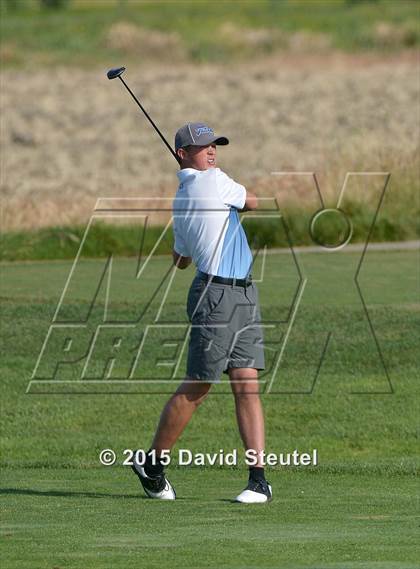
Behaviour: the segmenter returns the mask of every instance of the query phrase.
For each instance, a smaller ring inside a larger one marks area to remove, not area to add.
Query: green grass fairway
[[[92,469],[8,470],[3,477],[3,566],[9,569],[27,567],[32,569],[57,568],[140,568],[243,569],[288,568],[302,567],[314,569],[413,569],[418,566],[416,559],[417,507],[413,499],[416,481],[413,477],[395,476],[292,472],[274,472],[270,478],[276,489],[276,500],[266,506],[233,504],[229,501],[243,484],[243,475],[234,470],[174,470],[171,477],[181,498],[173,503],[155,502],[142,497],[130,472],[120,469]]]
[[[2,567],[21,569],[159,568],[178,569],[418,569],[418,449],[419,382],[418,348],[419,314],[418,251],[368,251],[359,274],[359,284],[389,377],[384,374],[354,280],[361,253],[297,253],[299,268],[306,283],[292,328],[288,327],[290,306],[300,282],[291,255],[273,253],[255,262],[254,277],[263,279],[259,286],[263,322],[281,321],[276,331],[267,331],[269,365],[284,333],[289,329],[289,340],[270,394],[262,374],[268,451],[274,453],[318,450],[318,467],[267,467],[275,498],[270,505],[244,507],[230,501],[245,485],[247,474],[235,421],[233,401],[227,383],[215,387],[182,436],[173,455],[182,447],[198,453],[239,450],[240,464],[236,467],[182,467],[173,462],[168,471],[179,498],[174,504],[145,500],[134,475],[122,463],[124,449],[148,448],[162,406],[180,378],[175,377],[155,394],[157,382],[143,388],[141,380],[133,386],[118,380],[124,370],[124,361],[117,360],[110,377],[116,377],[109,392],[105,382],[78,381],[80,368],[58,369],[68,379],[28,385],[72,264],[68,261],[9,263],[0,264],[2,309],[1,414]],[[108,316],[124,322],[140,312],[170,265],[169,257],[154,257],[141,282],[135,280],[136,259],[115,259],[109,293]],[[84,260],[70,282],[60,316],[64,322],[84,317],[104,268],[104,259]],[[193,269],[178,271],[163,305],[161,289],[145,313],[144,322],[153,322],[161,305],[160,322],[186,322],[185,301]],[[163,337],[157,335],[144,360],[145,374],[152,377],[158,360],[171,361]],[[87,325],[96,326],[103,318],[104,291],[101,287]],[[117,463],[110,467],[101,466],[97,455],[106,447],[117,452]],[[327,334],[332,336],[314,384],[313,378]],[[93,377],[101,373],[101,348],[92,368]]]

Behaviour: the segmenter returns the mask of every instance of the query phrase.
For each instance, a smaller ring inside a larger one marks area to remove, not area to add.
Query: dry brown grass
[[[104,42],[105,46],[122,52],[126,54],[137,56],[143,59],[158,61],[163,59],[167,61],[171,58],[180,61],[187,59],[187,52],[179,34],[174,32],[170,33],[166,33],[142,28],[133,23],[124,21],[120,21],[112,25],[106,34]]]
[[[249,64],[226,66],[160,65],[127,69],[126,79],[172,144],[175,130],[188,120],[205,120],[231,138],[231,145],[219,151],[219,165],[237,179],[262,195],[279,195],[281,200],[293,199],[303,203],[308,193],[308,184],[270,176],[272,170],[317,171],[321,184],[331,195],[342,182],[347,171],[392,170],[395,179],[414,167],[414,158],[418,145],[418,60],[410,53],[401,58],[383,59],[365,56],[323,55],[303,56],[288,54]],[[176,188],[176,163],[118,81],[108,82],[103,68],[89,71],[63,69],[32,72],[11,70],[1,73],[1,148],[2,156],[1,183],[3,229],[30,228],[87,221],[98,196],[171,196]]]
[[[398,25],[387,22],[378,22],[374,27],[371,35],[374,45],[381,48],[385,47],[390,48],[415,45],[416,39],[416,22],[408,22]]]
[[[280,29],[270,28],[245,28],[229,21],[223,23],[219,28],[218,35],[229,50],[238,53],[247,54],[254,58],[256,55],[283,51],[283,54],[291,55],[295,53],[324,53],[331,49],[331,37],[325,34],[309,32],[309,31],[286,32]]]

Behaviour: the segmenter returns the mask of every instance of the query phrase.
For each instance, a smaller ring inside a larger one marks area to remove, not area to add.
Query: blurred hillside
[[[2,223],[5,231],[86,222],[99,196],[172,196],[176,187],[176,164],[120,83],[107,81],[105,73],[110,66],[127,65],[126,79],[171,143],[176,129],[188,120],[205,120],[231,139],[231,145],[219,150],[219,165],[261,196],[277,195],[281,204],[291,201],[304,208],[309,186],[295,180],[270,176],[273,171],[317,171],[323,191],[336,195],[347,171],[392,171],[390,199],[413,215],[418,179],[419,72],[417,15],[419,2],[354,1],[302,2],[289,1],[207,2],[66,1],[61,9],[41,9],[37,0],[1,1],[2,56],[1,81],[1,167]]]
[[[394,51],[414,47],[420,43],[419,4],[416,0],[252,0],[226,2],[206,0],[195,1],[85,0],[1,0],[1,61],[3,66],[22,66],[67,64],[84,66],[96,63],[105,64],[122,57],[127,63],[162,62],[227,62],[260,57],[279,52],[325,52],[332,49],[351,51]],[[42,5],[56,5],[62,8],[47,9]]]

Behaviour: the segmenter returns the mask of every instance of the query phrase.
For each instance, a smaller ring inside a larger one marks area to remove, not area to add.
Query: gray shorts
[[[229,368],[254,368],[261,371],[265,366],[262,330],[257,288],[254,283],[246,287],[207,282],[196,276],[191,285],[188,296],[187,311],[189,319],[192,324],[189,347],[187,369],[187,374],[190,378],[199,379],[207,382],[216,383],[220,381],[222,373],[228,373]]]

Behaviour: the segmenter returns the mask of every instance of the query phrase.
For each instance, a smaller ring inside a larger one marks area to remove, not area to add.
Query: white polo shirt
[[[173,203],[174,250],[180,255],[192,258],[198,270],[210,274],[230,278],[245,278],[251,270],[252,256],[245,233],[239,220],[238,209],[244,208],[246,197],[246,188],[237,183],[218,168],[211,168],[201,171],[186,167],[177,173],[180,184]]]

